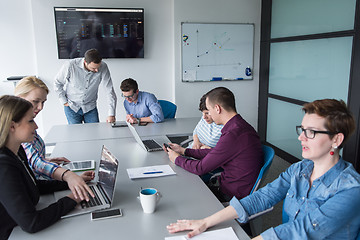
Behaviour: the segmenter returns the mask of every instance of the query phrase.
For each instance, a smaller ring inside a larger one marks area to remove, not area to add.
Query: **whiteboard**
[[[205,81],[234,80],[241,80],[252,79],[253,57],[254,31],[254,24],[241,24],[235,23],[231,24],[215,23],[182,23],[182,81],[186,82]]]

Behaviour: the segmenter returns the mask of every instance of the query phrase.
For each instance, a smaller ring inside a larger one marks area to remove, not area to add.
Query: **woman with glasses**
[[[199,220],[180,220],[167,226],[170,233],[186,230],[192,230],[187,237],[192,237],[221,222],[236,218],[241,222],[247,222],[250,216],[265,210],[284,200],[284,214],[288,216],[288,221],[278,226],[267,230],[254,239],[356,239],[360,230],[360,216],[359,212],[360,200],[360,175],[356,172],[351,163],[344,161],[338,153],[355,128],[355,124],[352,115],[344,102],[331,99],[324,99],[305,104],[303,108],[305,115],[300,126],[296,127],[298,138],[301,143],[303,160],[292,165],[274,181],[250,195],[242,199],[233,198],[230,202],[230,206],[206,218]]]

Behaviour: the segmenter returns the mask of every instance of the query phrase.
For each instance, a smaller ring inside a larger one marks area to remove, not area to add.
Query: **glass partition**
[[[269,90],[270,93],[304,101],[311,101],[324,98],[330,98],[343,99],[346,103],[348,94],[349,80],[353,37],[341,37],[337,38],[332,38],[312,40],[273,43],[272,42],[270,53]]]
[[[354,18],[355,14],[356,0],[303,0],[299,1],[289,0],[272,0],[271,38],[278,38],[283,37],[304,35],[350,30],[354,29]]]
[[[301,152],[301,145],[296,132],[295,128],[297,125],[301,125],[302,119],[304,115],[303,111],[301,110],[302,106],[297,105],[281,101],[275,99],[269,98],[268,101],[268,118],[267,137],[266,141],[279,148],[300,159],[302,159]]]

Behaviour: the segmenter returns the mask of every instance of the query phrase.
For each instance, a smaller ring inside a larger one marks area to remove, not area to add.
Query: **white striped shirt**
[[[214,122],[210,124],[209,124],[202,118],[201,118],[194,130],[193,135],[197,135],[201,143],[206,145],[212,148],[216,146],[216,145],[219,140],[222,133],[221,132],[223,125],[218,125]],[[192,145],[188,147],[192,147]]]

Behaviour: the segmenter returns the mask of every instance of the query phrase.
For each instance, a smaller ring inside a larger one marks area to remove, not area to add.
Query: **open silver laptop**
[[[156,151],[163,151],[162,146],[165,142],[166,143],[172,142],[165,136],[158,136],[144,137],[140,137],[135,128],[133,125],[127,122],[129,128],[135,139],[140,146],[145,150],[149,152]]]
[[[61,217],[65,218],[91,212],[103,209],[110,208],[113,201],[114,194],[115,190],[116,180],[118,168],[118,161],[108,149],[104,145],[102,148],[100,163],[97,175],[99,180],[93,184],[89,184],[89,186],[95,195],[95,199],[90,196],[90,202],[83,201],[75,207],[75,209],[71,211],[67,214]],[[57,200],[69,194],[71,190],[62,191],[56,192],[54,194],[55,199]]]

